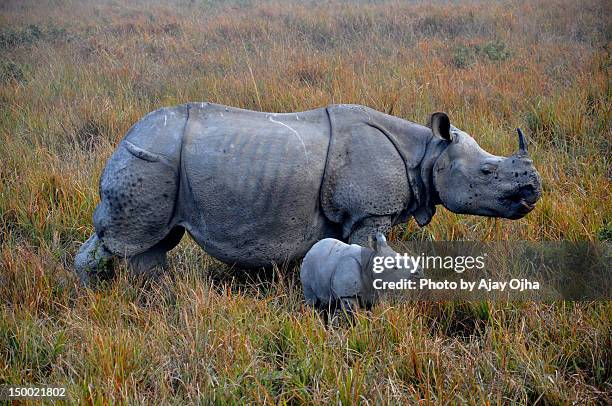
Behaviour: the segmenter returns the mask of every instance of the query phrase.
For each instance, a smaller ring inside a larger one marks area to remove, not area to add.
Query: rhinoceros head
[[[447,145],[436,161],[433,168],[433,184],[443,205],[448,209],[456,213],[470,214],[513,219],[519,219],[534,209],[535,205],[541,194],[541,182],[540,177],[528,155],[525,140],[521,130],[517,128],[518,136],[518,152],[508,157],[502,157],[490,154],[481,148],[471,136],[451,125],[448,116],[444,113],[433,113],[429,120],[429,126],[435,135],[443,138]]]

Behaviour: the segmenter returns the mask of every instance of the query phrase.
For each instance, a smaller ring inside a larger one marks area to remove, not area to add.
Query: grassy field
[[[492,153],[507,155],[516,149],[515,127],[521,126],[530,137],[530,153],[543,179],[544,194],[536,209],[524,219],[514,221],[455,215],[441,208],[425,230],[412,223],[393,229],[392,239],[477,240],[609,240],[612,236],[611,171],[612,141],[612,2],[606,1],[533,0],[436,2],[364,1],[309,2],[229,0],[113,1],[1,1],[0,7],[0,383],[67,385],[72,401],[89,404],[153,402],[158,404],[267,402],[291,403],[556,404],[606,404],[612,400],[612,303],[419,303],[376,307],[372,314],[360,314],[354,327],[326,329],[317,316],[304,306],[294,269],[276,269],[273,275],[258,275],[252,279],[211,259],[187,238],[171,253],[171,267],[163,278],[153,285],[137,280],[120,267],[113,284],[97,292],[81,288],[71,268],[75,252],[92,231],[92,214],[98,199],[98,179],[107,158],[129,127],[146,113],[159,107],[192,101],[208,101],[252,109],[277,112],[303,110],[333,103],[360,103],[422,124],[432,111],[446,111],[454,122]]]

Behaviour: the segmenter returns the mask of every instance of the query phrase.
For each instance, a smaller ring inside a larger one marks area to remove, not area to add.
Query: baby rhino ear
[[[451,140],[450,127],[450,120],[446,113],[442,112],[433,112],[430,116],[426,125],[433,130],[431,131],[437,136],[449,141]]]
[[[377,232],[375,236],[375,244],[374,249],[378,250],[379,249],[382,247],[387,246],[387,242],[385,237],[381,232]]]

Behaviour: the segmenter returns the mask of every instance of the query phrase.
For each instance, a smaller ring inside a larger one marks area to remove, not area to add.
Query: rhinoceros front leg
[[[368,246],[368,237],[374,236],[378,232],[385,234],[392,228],[392,221],[390,216],[376,216],[374,217],[369,217],[362,220],[356,225],[349,236],[349,243],[353,244],[357,244],[365,247]]]

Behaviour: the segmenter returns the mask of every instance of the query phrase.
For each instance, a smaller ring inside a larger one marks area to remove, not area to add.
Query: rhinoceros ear
[[[383,247],[387,246],[387,242],[385,236],[381,232],[377,232],[375,235],[375,244],[373,248],[377,251]]]
[[[449,141],[451,140],[450,127],[450,122],[449,118],[446,113],[442,112],[436,112],[431,114],[428,120],[427,126],[432,129],[432,132],[436,135],[444,139]]]

